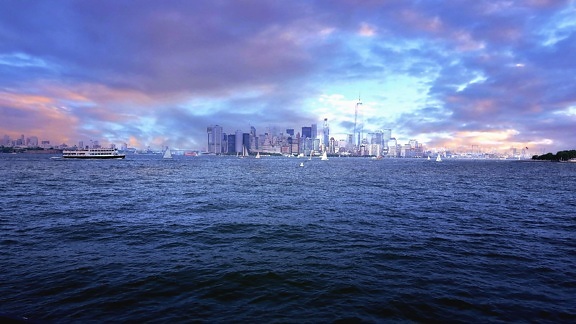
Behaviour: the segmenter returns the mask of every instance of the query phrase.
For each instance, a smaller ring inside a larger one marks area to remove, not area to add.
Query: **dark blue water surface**
[[[273,157],[245,159],[209,156],[163,160],[158,156],[129,156],[124,160],[54,160],[45,155],[0,154],[2,178],[0,209],[0,312],[6,316],[30,318],[42,322],[326,322],[343,321],[376,322],[431,321],[494,322],[503,321],[576,322],[576,164],[505,161],[434,161],[403,159],[332,158],[328,161],[312,160],[299,167],[304,159]]]

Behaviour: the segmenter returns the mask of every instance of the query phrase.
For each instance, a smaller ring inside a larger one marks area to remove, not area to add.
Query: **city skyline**
[[[58,144],[94,140],[104,143],[126,143],[131,147],[177,147],[201,149],[206,146],[206,126],[218,124],[228,129],[264,129],[275,126],[284,128],[317,123],[319,135],[326,117],[332,134],[338,139],[360,127],[364,134],[390,128],[401,142],[415,139],[433,148],[482,147],[504,150],[513,147],[554,152],[573,148],[576,135],[576,95],[574,82],[576,43],[575,5],[573,1],[466,1],[446,3],[401,1],[356,3],[342,0],[330,2],[225,1],[216,3],[207,1],[155,3],[142,1],[138,6],[114,1],[59,2],[54,4],[7,1],[0,15],[0,133],[16,138],[23,134]]]
[[[38,136],[21,134],[15,137],[6,134],[0,138],[0,147],[33,149],[37,147],[45,149],[88,148],[106,148],[110,147],[133,152],[160,152],[167,149],[186,152],[234,154],[243,150],[242,146],[246,144],[247,152],[253,154],[257,152],[281,154],[292,154],[316,152],[320,153],[325,150],[330,154],[343,153],[362,156],[375,156],[381,154],[388,157],[414,157],[408,155],[415,154],[422,158],[421,153],[463,154],[467,155],[472,154],[504,156],[517,155],[520,151],[522,157],[537,154],[544,154],[546,150],[542,149],[538,151],[524,147],[510,147],[503,149],[498,149],[491,146],[476,145],[453,147],[430,147],[416,139],[402,139],[395,136],[392,129],[382,129],[368,133],[364,133],[359,129],[357,136],[361,138],[360,147],[354,134],[341,134],[335,136],[329,133],[328,122],[325,118],[323,127],[319,128],[317,124],[304,125],[300,127],[286,128],[271,126],[259,131],[252,125],[249,130],[234,128],[225,128],[217,124],[206,127],[206,137],[204,145],[200,148],[190,148],[175,146],[147,147],[131,147],[127,142],[112,143],[89,139],[77,139],[69,143],[55,143]],[[408,149],[413,152],[409,154],[403,152]],[[231,137],[234,142],[230,143]]]

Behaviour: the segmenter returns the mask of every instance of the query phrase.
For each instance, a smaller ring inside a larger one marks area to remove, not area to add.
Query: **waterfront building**
[[[391,157],[397,157],[399,152],[397,145],[397,140],[394,138],[390,138],[388,142],[388,156]]]
[[[222,145],[221,143],[222,152],[220,153],[224,154],[227,154],[228,152],[228,138],[227,134],[223,132],[222,135]]]
[[[236,153],[236,135],[234,134],[228,134],[227,137],[227,153],[230,154]]]
[[[244,152],[243,151],[243,133],[241,130],[237,130],[235,133],[235,152],[240,153]]]
[[[207,127],[208,141],[208,151],[209,153],[220,154],[222,153],[222,127],[218,125],[215,125]]]
[[[368,144],[368,155],[375,156],[381,156],[382,148],[381,144]]]
[[[250,141],[249,139],[250,144],[249,149],[252,151],[258,151],[259,149],[259,143],[258,136],[256,130],[254,126],[251,126],[250,133]]]
[[[251,149],[250,137],[250,133],[243,133],[242,136],[242,146],[245,147],[248,152],[249,154]]]

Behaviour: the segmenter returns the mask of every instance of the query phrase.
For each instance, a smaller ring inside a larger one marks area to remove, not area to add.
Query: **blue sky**
[[[281,130],[319,124],[327,117],[336,140],[353,131],[354,109],[360,93],[362,98],[360,117],[367,132],[389,127],[402,144],[415,138],[430,148],[452,148],[478,146],[488,149],[524,148],[551,151],[576,148],[576,6],[573,1],[532,0],[516,1],[409,1],[405,0],[373,1],[336,0],[332,1],[101,1],[4,1],[0,13],[0,134],[36,136],[57,143],[76,144],[80,139],[142,147],[205,148],[207,126],[218,123],[228,132],[255,126],[259,133],[273,127]]]

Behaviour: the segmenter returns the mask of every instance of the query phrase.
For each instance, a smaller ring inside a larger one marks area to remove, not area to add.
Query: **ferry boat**
[[[62,158],[81,159],[124,159],[126,154],[119,154],[117,149],[111,148],[89,148],[85,149],[63,150]]]

